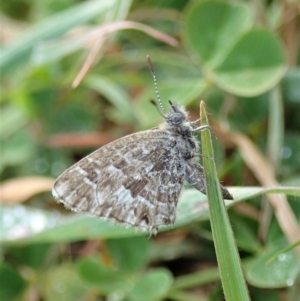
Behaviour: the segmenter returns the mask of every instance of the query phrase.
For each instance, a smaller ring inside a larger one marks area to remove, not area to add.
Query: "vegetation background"
[[[164,0],[142,1],[15,0],[1,2],[2,46],[0,56],[1,80],[1,117],[0,126],[1,158],[0,215],[1,227],[0,300],[56,301],[97,300],[124,300],[141,301],[164,300],[224,300],[209,220],[206,197],[188,186],[180,198],[177,221],[173,229],[165,229],[149,239],[147,235],[102,220],[68,212],[53,200],[50,192],[55,178],[71,165],[92,151],[119,137],[155,126],[161,121],[161,116],[149,102],[155,95],[153,81],[144,57],[151,56],[156,72],[160,93],[166,108],[168,99],[187,106],[192,120],[199,118],[199,101],[204,99],[210,116],[210,124],[219,139],[213,139],[216,165],[223,185],[230,186],[235,202],[226,203],[248,287],[252,300],[295,301],[300,294],[299,266],[300,174],[300,118],[299,19],[299,4],[297,0],[241,1],[194,1]]]

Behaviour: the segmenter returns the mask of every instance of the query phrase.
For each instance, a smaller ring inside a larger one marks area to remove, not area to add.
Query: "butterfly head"
[[[176,128],[181,132],[190,132],[192,129],[191,123],[188,119],[188,114],[183,106],[178,105],[174,104],[170,101],[169,102],[171,106],[172,110],[165,115],[164,118],[169,128]]]
[[[172,110],[168,113],[167,113],[165,117],[164,117],[167,123],[173,126],[178,126],[186,121],[188,121],[187,117],[187,113],[183,107],[176,104],[174,104],[170,101],[169,100],[170,106],[171,104]]]

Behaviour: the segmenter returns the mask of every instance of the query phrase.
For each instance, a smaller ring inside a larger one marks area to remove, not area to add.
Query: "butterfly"
[[[198,163],[198,144],[193,133],[206,129],[207,126],[196,127],[193,122],[189,121],[187,112],[184,107],[169,101],[171,110],[165,114],[158,92],[155,74],[151,60],[147,55],[147,61],[154,79],[155,89],[160,106],[164,113],[159,113],[164,117],[164,122],[155,128],[129,135],[114,141],[98,149],[69,168],[55,181],[52,192],[55,199],[66,207],[78,212],[86,212],[95,216],[103,217],[141,229],[145,229],[152,234],[156,234],[159,226],[174,224],[176,217],[176,210],[179,197],[185,181],[201,192],[206,194],[206,185],[203,167]],[[228,190],[221,185],[222,194],[224,199],[233,199]]]

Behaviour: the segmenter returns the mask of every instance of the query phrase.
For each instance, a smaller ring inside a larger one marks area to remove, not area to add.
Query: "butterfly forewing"
[[[175,220],[177,202],[185,176],[184,160],[180,151],[176,146],[176,141],[170,132],[156,129],[133,134],[115,141],[97,150],[74,165],[63,173],[54,184],[53,195],[68,208],[77,211],[89,212],[94,215],[110,218],[123,223],[146,229],[151,232],[155,232],[158,226],[163,225],[173,224]]]

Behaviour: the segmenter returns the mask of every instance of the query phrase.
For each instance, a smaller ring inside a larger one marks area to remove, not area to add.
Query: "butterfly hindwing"
[[[53,193],[57,199],[67,207],[77,211],[88,212],[94,215],[110,218],[128,224],[153,231],[160,225],[174,224],[175,219],[177,202],[183,183],[185,175],[185,164],[181,154],[177,147],[172,135],[167,131],[155,129],[133,134],[117,140],[99,149],[81,160],[63,173],[54,184]]]

